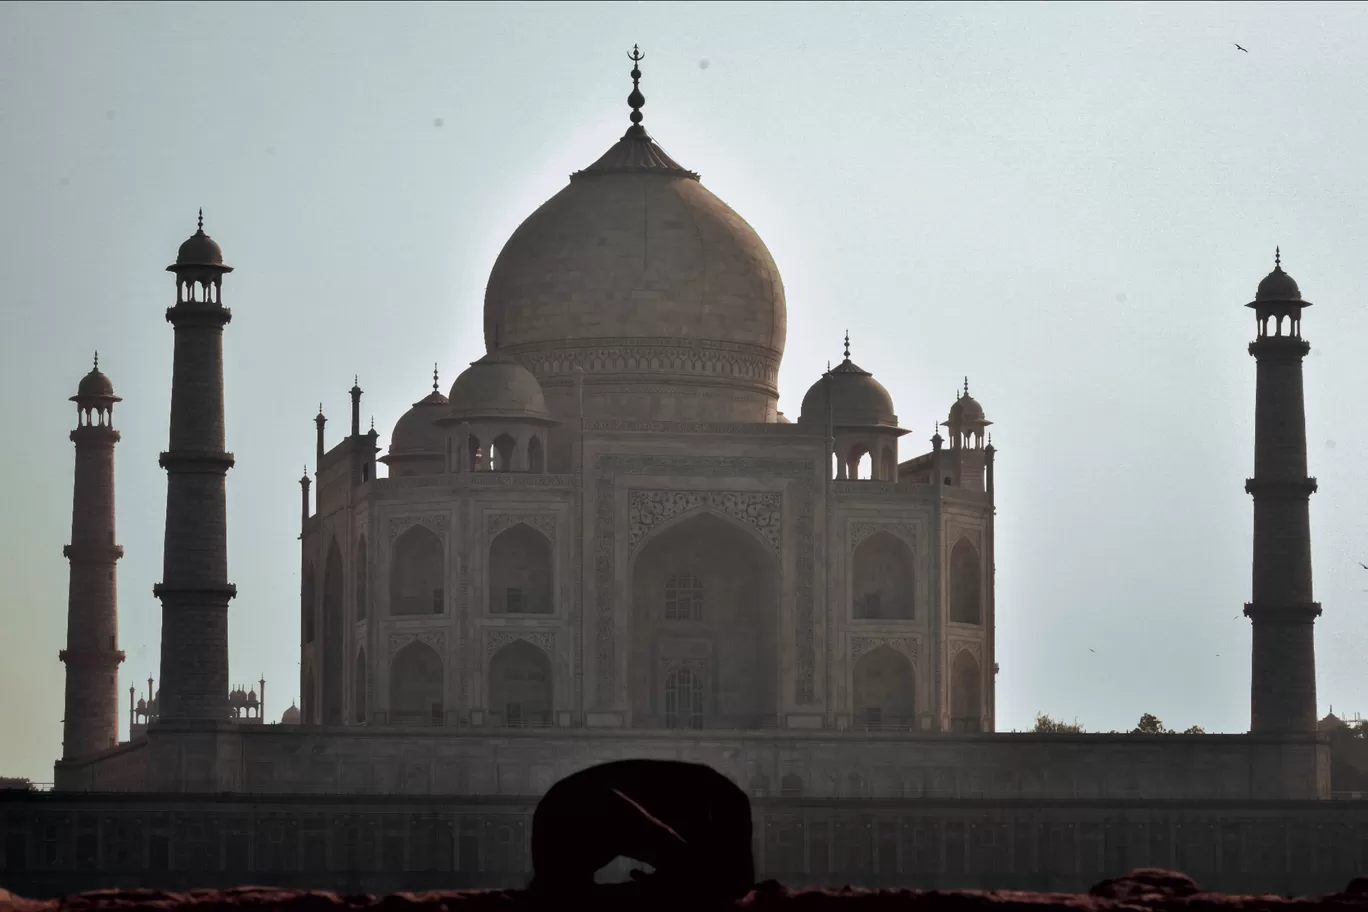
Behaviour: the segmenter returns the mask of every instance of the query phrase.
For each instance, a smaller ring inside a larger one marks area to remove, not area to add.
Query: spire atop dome
[[[1254,301],[1247,306],[1253,307],[1260,304],[1275,304],[1294,305],[1298,307],[1310,306],[1310,302],[1303,301],[1297,282],[1281,268],[1280,245],[1275,250],[1275,268],[1259,284]]]
[[[438,364],[434,362],[433,379],[432,387],[434,392],[439,391]]]
[[[641,110],[646,100],[640,89],[641,72],[638,65],[645,56],[635,44],[628,56],[634,65],[630,73],[634,86],[628,97],[631,125],[618,142],[596,161],[585,169],[571,175],[571,180],[608,173],[649,172],[698,180],[698,174],[687,170],[674,161],[652,138],[642,125],[643,116]]]
[[[93,370],[98,371],[98,350],[94,350]]]
[[[225,264],[220,246],[205,233],[204,226],[203,209],[199,207],[197,217],[197,231],[179,247],[176,262],[167,270],[174,272],[180,269],[199,267],[219,272],[231,272],[232,268]]]
[[[969,395],[968,386],[968,380],[967,375],[964,378],[963,395],[967,397]]]
[[[640,109],[645,105],[645,99],[639,88],[639,82],[642,74],[639,68],[639,62],[644,59],[644,54],[639,51],[639,46],[634,44],[634,48],[628,55],[634,64],[630,74],[633,81],[633,89],[628,98],[629,106],[633,109],[630,118],[632,125],[622,138],[648,138],[645,129],[641,125],[643,117]]]
[[[850,338],[848,328],[845,332],[844,343],[844,357],[847,362],[850,358]]]

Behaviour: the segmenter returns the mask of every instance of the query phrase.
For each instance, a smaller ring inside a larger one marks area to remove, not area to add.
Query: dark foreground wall
[[[1184,875],[1158,870],[1137,870],[1122,878],[1099,883],[1086,894],[966,891],[933,893],[907,890],[796,890],[771,882],[763,883],[742,900],[712,908],[775,912],[857,909],[867,912],[896,909],[900,912],[942,912],[946,910],[981,910],[985,912],[1138,912],[1195,908],[1208,912],[1287,912],[1316,909],[1368,910],[1368,882],[1355,880],[1341,891],[1324,895],[1289,898],[1266,896],[1231,896],[1205,891]],[[648,893],[636,884],[597,887],[597,894],[576,902],[545,898],[539,902],[519,891],[432,892],[381,897],[293,891],[256,887],[179,894],[144,890],[79,894],[46,901],[27,900],[0,889],[0,912],[129,912],[136,909],[165,912],[229,912],[244,908],[290,912],[430,912],[449,912],[453,908],[475,912],[532,912],[543,909],[590,909],[599,912],[675,909],[698,912],[698,904],[686,906]]]
[[[790,885],[1082,891],[1099,881],[1142,866],[1182,870],[1209,889],[1227,893],[1314,894],[1332,892],[1368,869],[1368,801],[1256,802],[1027,802],[915,799],[775,799],[754,800],[755,858],[760,876]],[[530,876],[527,843],[535,800],[424,796],[218,796],[0,792],[0,885],[21,896],[48,897],[101,888],[220,888],[245,884],[377,894],[413,890],[522,887]]]

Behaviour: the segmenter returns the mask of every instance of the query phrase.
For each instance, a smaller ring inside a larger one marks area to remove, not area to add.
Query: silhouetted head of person
[[[706,764],[641,759],[609,762],[572,774],[554,785],[535,808],[532,831],[533,891],[555,897],[591,889],[597,871],[619,856],[649,864],[653,873],[633,872],[633,881],[654,895],[673,900],[733,901],[744,896],[755,886],[750,805],[745,792]]]

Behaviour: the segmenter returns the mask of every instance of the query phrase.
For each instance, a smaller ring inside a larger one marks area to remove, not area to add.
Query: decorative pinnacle
[[[844,358],[848,361],[850,357],[850,340],[848,328],[845,332],[844,343]]]
[[[968,397],[968,380],[967,375],[964,379],[964,384],[963,395]]]
[[[437,392],[439,388],[438,371],[438,367],[437,363],[434,363],[433,378],[433,391]]]
[[[374,417],[373,414],[370,418],[370,429],[373,433],[375,429],[374,422]]]
[[[645,132],[641,124],[643,116],[640,110],[644,105],[645,99],[639,88],[639,82],[642,75],[638,65],[640,61],[644,59],[644,54],[640,52],[638,46],[634,45],[633,51],[627,56],[635,63],[630,74],[633,80],[633,89],[628,98],[628,102],[632,110],[630,117],[632,124],[624,138],[629,137],[641,138],[645,136]]]
[[[1280,259],[1280,246],[1275,248],[1275,270],[1281,270]]]
[[[94,355],[94,362],[93,369],[98,371],[98,350],[95,350]]]
[[[203,210],[201,206],[198,212],[198,232],[203,234]]]

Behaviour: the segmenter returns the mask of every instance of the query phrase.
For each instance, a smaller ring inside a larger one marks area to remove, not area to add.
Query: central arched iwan
[[[913,552],[903,540],[888,531],[879,531],[865,538],[855,550],[852,562],[853,615],[857,619],[892,619],[909,620],[915,618]]]
[[[698,512],[666,524],[642,545],[631,565],[631,588],[629,677],[633,724],[638,727],[689,727],[747,729],[772,727],[777,714],[777,650],[779,562],[772,548],[752,531],[711,512]]]
[[[390,574],[390,613],[397,616],[441,614],[445,607],[444,578],[445,563],[441,539],[432,531],[420,525],[414,525],[400,535],[393,545]]]
[[[518,523],[496,536],[490,544],[489,561],[489,611],[494,614],[550,614],[553,610],[553,559],[550,541],[545,535],[524,523]]]
[[[553,703],[552,668],[550,659],[544,651],[526,640],[518,639],[504,646],[494,655],[489,667],[490,712],[498,722],[508,727],[549,727],[552,721]]]
[[[431,646],[420,640],[413,640],[396,653],[390,664],[390,713],[393,723],[404,725],[441,724],[444,718],[444,669],[442,659]]]

